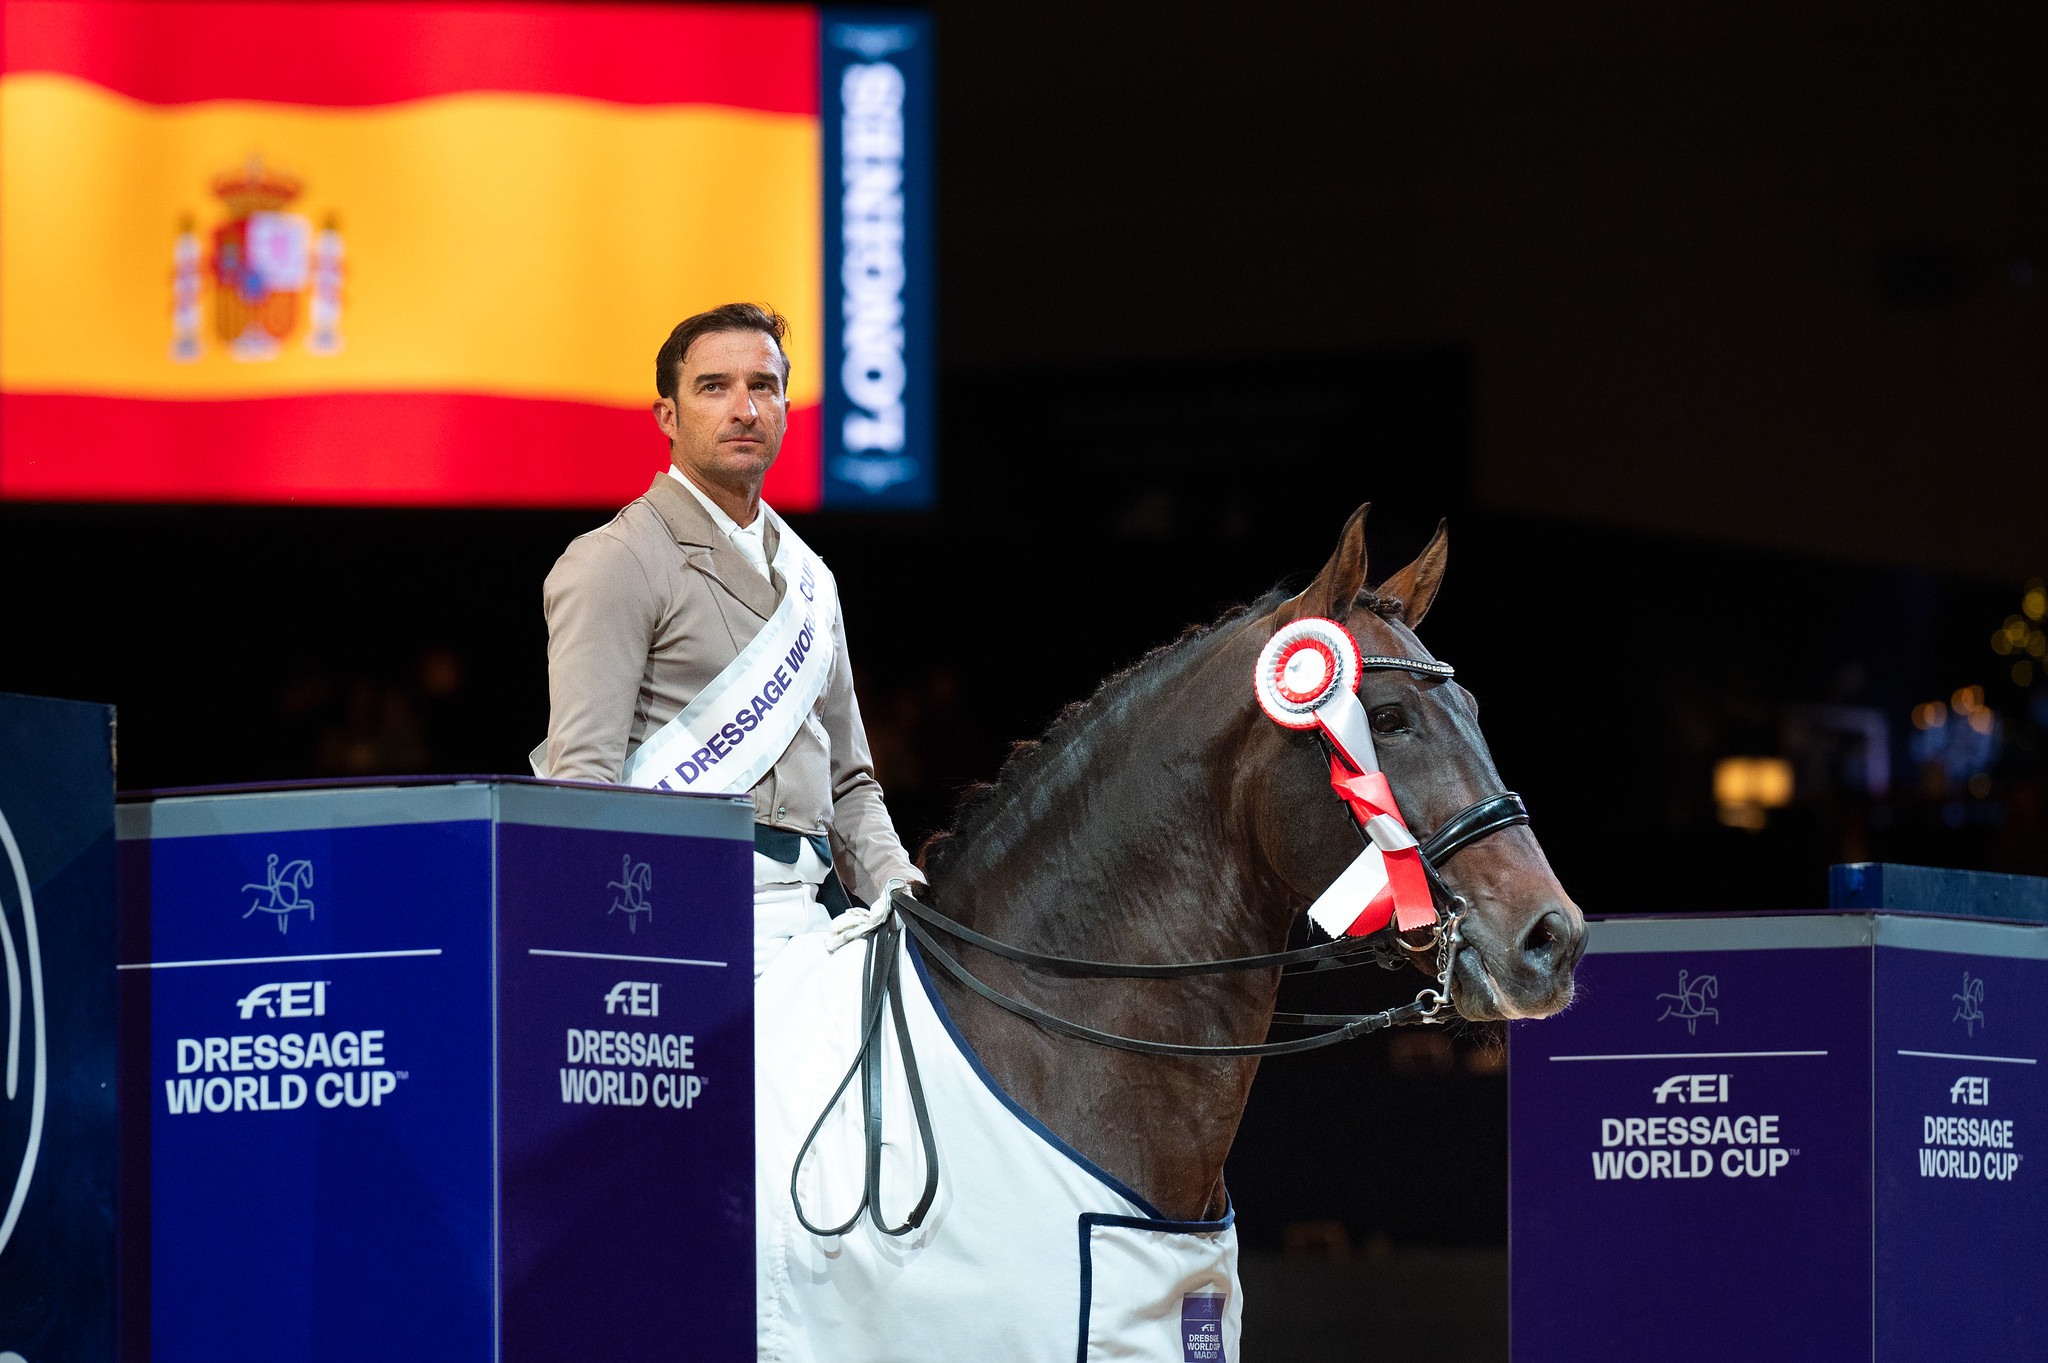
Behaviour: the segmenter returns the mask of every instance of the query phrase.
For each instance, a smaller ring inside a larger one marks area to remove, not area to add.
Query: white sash
[[[627,757],[620,783],[642,788],[713,793],[743,793],[751,789],[783,755],[826,685],[832,665],[836,591],[830,575],[817,557],[783,524],[773,566],[787,584],[783,599],[759,632],[690,704]]]

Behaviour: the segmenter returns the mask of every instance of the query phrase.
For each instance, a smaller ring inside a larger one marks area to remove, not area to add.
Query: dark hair
[[[775,341],[782,358],[782,377],[786,385],[789,374],[789,360],[782,347],[788,326],[786,319],[772,310],[752,303],[729,303],[691,316],[676,326],[658,351],[655,363],[657,393],[670,401],[677,397],[680,366],[693,342],[703,335],[720,332],[751,331],[765,334]]]

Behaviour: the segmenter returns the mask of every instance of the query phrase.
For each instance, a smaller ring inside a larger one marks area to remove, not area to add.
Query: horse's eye
[[[1406,728],[1404,715],[1398,706],[1383,706],[1372,711],[1370,715],[1370,723],[1374,733],[1389,734],[1401,731]]]

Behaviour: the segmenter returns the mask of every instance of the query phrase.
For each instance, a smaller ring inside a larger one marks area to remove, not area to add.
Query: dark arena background
[[[935,3],[937,500],[928,510],[826,510],[790,516],[839,576],[865,723],[906,845],[944,826],[959,795],[1110,673],[1276,583],[1308,580],[1351,509],[1366,500],[1375,576],[1404,564],[1448,516],[1451,568],[1422,636],[1478,697],[1496,760],[1571,894],[1588,913],[1821,907],[1829,863],[1870,860],[2048,875],[2048,518],[2048,14],[2039,8],[1738,4],[1672,12],[1632,6]],[[562,547],[606,511],[113,504],[0,502],[0,690],[114,703],[122,790],[309,777],[521,772],[548,719],[540,582]],[[1263,1358],[1507,1357],[1506,1065],[1496,1030],[1406,1031],[1263,1066],[1228,1172],[1246,1255],[1246,1337]],[[1296,992],[1297,1007],[1385,1007],[1414,983],[1369,972]]]

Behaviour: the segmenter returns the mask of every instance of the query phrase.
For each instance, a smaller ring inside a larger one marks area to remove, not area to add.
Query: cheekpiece
[[[1342,624],[1324,617],[1307,617],[1289,623],[1274,634],[1261,651],[1255,669],[1255,692],[1260,706],[1271,720],[1287,728],[1302,730],[1316,727],[1315,712],[1341,691],[1356,692],[1360,679],[1359,649],[1352,635]]]

